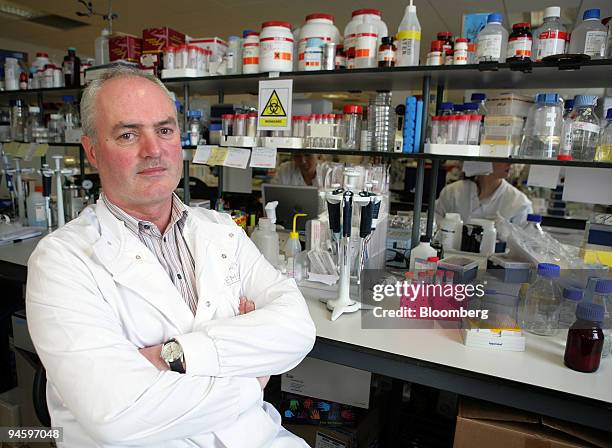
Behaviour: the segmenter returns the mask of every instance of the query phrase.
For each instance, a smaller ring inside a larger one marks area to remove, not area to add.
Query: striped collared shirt
[[[102,199],[107,207],[114,216],[125,224],[126,228],[144,244],[156,257],[169,276],[171,280],[182,296],[194,315],[197,308],[198,298],[195,279],[195,263],[192,255],[183,236],[183,230],[188,213],[188,209],[177,196],[173,195],[170,221],[162,236],[156,225],[151,222],[136,219],[114,204],[102,193]]]

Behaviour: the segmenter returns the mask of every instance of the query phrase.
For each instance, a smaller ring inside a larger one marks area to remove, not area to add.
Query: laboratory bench
[[[549,416],[612,432],[612,365],[610,359],[604,360],[596,374],[585,374],[571,370],[563,365],[564,341],[562,337],[541,337],[527,334],[526,350],[522,352],[505,352],[467,347],[463,344],[459,329],[445,329],[438,326],[419,329],[363,329],[361,312],[344,315],[334,322],[330,321],[330,313],[319,299],[330,297],[318,289],[302,288],[309,310],[317,328],[317,341],[309,356],[402,380]],[[0,276],[24,283],[27,275],[27,260],[40,238],[40,237],[0,247]]]

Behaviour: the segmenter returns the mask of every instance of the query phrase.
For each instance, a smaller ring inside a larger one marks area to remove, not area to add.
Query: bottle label
[[[415,66],[419,64],[418,58],[420,50],[420,31],[419,33],[419,38],[408,38],[400,39],[398,43],[398,65],[403,66]],[[403,33],[398,33],[399,35]]]
[[[227,53],[227,69],[229,70],[233,70],[234,68],[234,52],[231,51]]]
[[[454,65],[463,65],[467,64],[468,60],[468,54],[467,50],[455,50],[454,55]]]
[[[507,57],[509,58],[513,57],[526,58],[530,58],[532,54],[532,38],[527,36],[523,36],[519,37],[514,37],[510,38],[508,42]]]
[[[603,57],[604,53],[606,40],[607,36],[606,32],[600,31],[588,31],[586,34],[585,45],[584,50],[584,54],[588,55],[592,57],[597,56]]]
[[[254,65],[259,64],[259,43],[245,43],[243,47],[243,65]]]
[[[571,153],[572,144],[573,140],[572,133],[573,129],[572,122],[568,120],[565,124],[564,129],[562,145],[562,152],[568,154],[566,153]]]
[[[74,70],[74,66],[72,61],[64,61],[63,68],[63,73],[66,75],[72,75]]]
[[[304,54],[304,58],[303,65],[304,69],[308,71],[312,71],[321,70],[322,61],[323,57],[323,52],[321,48],[317,48],[309,47]]]
[[[578,130],[590,133],[594,133],[599,134],[600,130],[600,126],[596,124],[592,123],[574,121],[572,124],[572,130],[574,131]]]
[[[337,68],[341,68],[339,67],[345,68],[346,66],[346,57],[340,55],[336,55],[335,58],[335,67]]]
[[[488,61],[500,61],[501,55],[502,35],[492,35],[478,36],[477,45],[477,59],[479,62]]]
[[[282,37],[271,37],[260,39],[260,56],[261,60],[282,61],[292,61],[293,55],[293,39]]]
[[[420,41],[421,39],[421,31],[415,30],[405,30],[397,33],[396,38],[398,40],[415,40]]]
[[[377,49],[377,43],[378,35],[375,33],[357,33],[355,40],[355,59],[373,59],[376,57]]]
[[[307,38],[303,38],[299,41],[298,50],[298,65],[300,70],[303,70],[304,64],[305,54],[307,46],[307,41],[311,38],[316,38],[320,39],[325,42],[332,42],[332,37],[316,36],[311,36]]]
[[[391,49],[386,49],[382,51],[379,51],[378,56],[378,61],[381,62],[391,62],[395,61],[395,51]]]
[[[565,46],[568,35],[566,32],[555,30],[548,30],[541,33],[538,37],[538,45],[536,57],[538,61],[548,56],[562,54],[565,52]]]

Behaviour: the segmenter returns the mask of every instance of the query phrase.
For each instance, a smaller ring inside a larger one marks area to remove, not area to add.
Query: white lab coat
[[[305,443],[282,429],[278,412],[264,401],[257,377],[282,373],[296,366],[312,348],[316,331],[303,297],[292,279],[286,279],[267,262],[242,230],[235,225],[229,216],[208,210],[191,208],[184,229],[184,236],[194,258],[199,302],[195,317],[155,256],[112,215],[102,202],[88,207],[79,217],[41,241],[29,260],[26,307],[30,335],[48,375],[47,398],[53,426],[64,427],[64,446],[81,448],[131,446],[154,447],[303,447]],[[171,371],[160,371],[138,352],[138,348],[160,344],[173,337],[180,341],[185,353],[187,373],[182,375]],[[256,302],[256,311],[239,316],[239,299],[243,295]]]
[[[528,214],[532,212],[532,204],[525,194],[521,192],[503,179],[501,184],[489,198],[480,201],[478,194],[478,187],[475,181],[467,180],[460,180],[446,186],[441,192],[435,206],[435,217],[438,224],[446,213],[459,213],[464,223],[473,218],[496,219],[497,213],[509,221],[519,225],[525,222]]]
[[[272,183],[283,185],[305,186],[306,183],[300,170],[295,165],[293,159],[280,164],[277,170],[276,175],[272,180]],[[315,176],[312,181],[312,186],[318,187],[318,176]],[[317,175],[319,171],[319,166],[317,163]]]

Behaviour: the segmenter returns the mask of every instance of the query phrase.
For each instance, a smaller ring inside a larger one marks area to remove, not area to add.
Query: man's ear
[[[94,148],[94,144],[91,137],[83,135],[81,138],[81,142],[90,165],[95,168],[97,168],[97,161],[95,152]]]

